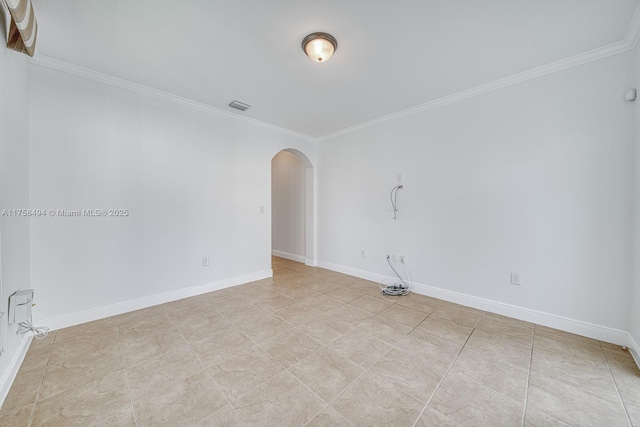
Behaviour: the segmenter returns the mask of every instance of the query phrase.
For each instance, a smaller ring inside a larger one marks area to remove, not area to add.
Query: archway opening
[[[272,159],[271,179],[272,235],[272,255],[314,266],[313,223],[313,167],[306,155],[296,149],[286,149],[277,153]]]

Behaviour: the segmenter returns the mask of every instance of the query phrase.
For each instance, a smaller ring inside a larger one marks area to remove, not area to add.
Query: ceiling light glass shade
[[[303,39],[302,44],[302,48],[309,57],[314,61],[320,63],[328,61],[330,59],[337,48],[337,42],[335,38],[329,34],[320,32],[310,34]]]

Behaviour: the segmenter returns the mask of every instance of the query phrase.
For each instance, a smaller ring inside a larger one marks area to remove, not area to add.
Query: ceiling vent
[[[235,100],[228,105],[231,107],[237,109],[241,111],[245,111],[252,107],[251,106],[251,105]]]

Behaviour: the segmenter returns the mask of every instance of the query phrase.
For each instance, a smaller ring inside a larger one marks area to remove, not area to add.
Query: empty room
[[[336,426],[459,427],[640,426],[640,99],[640,0],[349,0],[177,1],[0,0],[0,333],[0,426]]]

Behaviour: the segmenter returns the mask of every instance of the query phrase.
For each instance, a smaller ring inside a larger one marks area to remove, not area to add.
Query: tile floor
[[[640,426],[640,371],[629,354],[617,346],[414,294],[389,301],[382,299],[374,283],[274,257],[274,278],[256,282],[53,332],[47,339],[33,342],[0,414],[1,426],[407,426]]]

